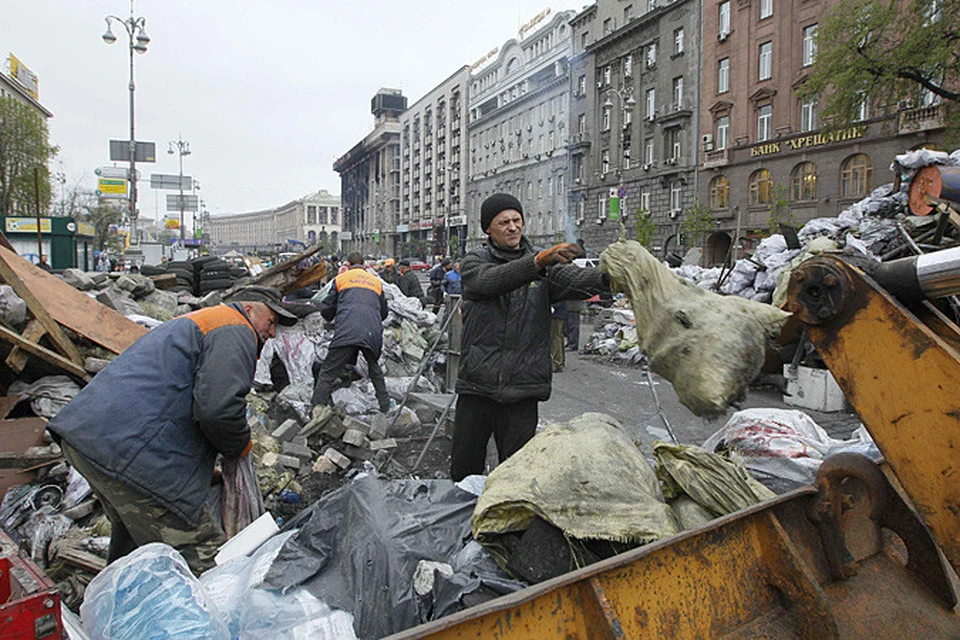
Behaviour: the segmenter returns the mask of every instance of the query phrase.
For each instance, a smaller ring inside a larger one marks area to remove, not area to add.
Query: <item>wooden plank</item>
[[[63,457],[58,454],[29,455],[21,453],[6,453],[0,452],[0,469],[25,469],[39,464],[43,464],[52,460],[60,459]]]
[[[24,339],[17,333],[0,325],[0,338],[24,349],[32,354],[37,356],[86,382],[91,381],[91,376],[80,366],[52,351],[41,346],[28,341]]]
[[[147,332],[145,328],[129,320],[121,314],[79,291],[51,274],[45,272],[7,249],[0,247],[0,258],[20,277],[55,321],[114,353],[119,354]]]
[[[16,373],[21,373],[26,364],[29,353],[20,348],[15,346],[10,352],[5,361],[8,367]],[[46,330],[38,320],[32,319],[26,326],[21,333],[21,337],[34,343],[39,343],[40,338],[46,333]]]
[[[36,320],[42,324],[54,344],[60,352],[76,364],[82,365],[83,359],[73,342],[65,335],[60,326],[50,315],[33,293],[13,270],[5,260],[0,259],[0,275],[7,284],[12,287],[16,294],[26,302],[28,308]]]

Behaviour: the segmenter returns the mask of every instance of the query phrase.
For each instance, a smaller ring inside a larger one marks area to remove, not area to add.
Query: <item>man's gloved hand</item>
[[[549,266],[568,263],[577,258],[581,258],[585,256],[585,252],[579,245],[572,243],[561,243],[538,253],[535,258],[536,265],[538,269],[543,269]]]

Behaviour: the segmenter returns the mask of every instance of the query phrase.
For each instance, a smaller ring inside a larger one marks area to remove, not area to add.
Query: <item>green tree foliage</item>
[[[816,62],[802,88],[802,93],[807,96],[818,95],[822,97],[821,117],[831,119],[836,127],[845,127],[857,121],[864,97],[869,96],[871,105],[894,110],[901,100],[910,100],[915,106],[924,88],[944,102],[960,103],[960,3],[956,0],[840,0],[818,27]],[[960,129],[960,109],[954,107],[948,125],[955,136]]]
[[[708,209],[696,202],[693,206],[685,210],[683,219],[680,225],[680,231],[686,244],[691,248],[699,246],[702,238],[705,234],[715,229],[716,225]]]
[[[635,223],[635,239],[645,248],[649,249],[652,243],[656,226],[649,212],[645,208],[637,209]]]
[[[789,210],[788,189],[782,185],[774,184],[772,191],[772,199],[769,205],[768,231],[770,235],[780,233],[780,225],[796,226],[796,218]]]
[[[41,213],[46,214],[50,205],[51,193],[50,176],[47,163],[57,152],[57,148],[48,143],[49,134],[45,119],[33,108],[11,97],[0,97],[0,215],[36,215],[36,198],[35,175],[39,177]]]

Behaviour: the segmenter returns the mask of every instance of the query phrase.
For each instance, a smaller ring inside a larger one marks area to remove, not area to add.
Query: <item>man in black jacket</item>
[[[404,259],[399,262],[397,266],[399,277],[396,283],[401,292],[404,296],[416,298],[422,300],[424,295],[422,287],[416,274],[411,268],[408,260]]]
[[[364,268],[362,255],[353,251],[347,258],[349,269],[336,277],[329,292],[321,304],[321,314],[327,321],[334,320],[334,335],[327,354],[318,374],[312,398],[313,404],[331,405],[332,384],[343,369],[356,364],[358,353],[362,353],[367,363],[370,378],[375,390],[380,410],[386,412],[389,408],[389,399],[383,372],[378,363],[382,348],[382,320],[387,317],[388,309],[383,290],[383,283],[378,277],[367,272]]]
[[[451,460],[451,476],[456,482],[468,475],[483,473],[487,441],[493,434],[501,462],[518,450],[534,435],[538,419],[538,402],[549,399],[551,388],[550,327],[551,303],[563,300],[585,299],[609,288],[609,279],[597,270],[564,265],[585,254],[577,244],[565,243],[538,252],[522,234],[524,224],[522,206],[516,198],[507,194],[493,194],[481,205],[481,229],[490,236],[487,244],[470,252],[462,261],[463,315],[462,355],[456,389],[458,396]]]

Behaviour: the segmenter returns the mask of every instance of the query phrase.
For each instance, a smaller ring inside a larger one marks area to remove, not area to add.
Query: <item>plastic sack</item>
[[[507,555],[498,542],[499,534],[525,531],[537,517],[560,529],[569,537],[643,544],[677,533],[679,529],[663,496],[652,468],[615,419],[603,414],[587,413],[564,424],[553,424],[536,434],[527,444],[492,471],[488,478],[473,515],[473,535],[502,565]]]
[[[232,638],[311,638],[336,640],[343,638],[348,640],[355,637],[352,626],[352,617],[348,612],[332,610],[319,600],[304,590],[299,588],[283,593],[262,588],[263,579],[283,545],[296,531],[292,531],[275,535],[249,557],[239,557],[223,565],[210,569],[199,578],[208,596],[225,620]]]
[[[648,356],[652,369],[672,383],[681,402],[697,415],[708,417],[722,415],[729,405],[744,398],[747,386],[757,376],[765,360],[766,350],[778,337],[788,314],[774,307],[731,296],[720,296],[679,279],[636,241],[621,241],[608,246],[601,255],[599,268],[609,274],[616,289],[628,292],[635,315],[640,349]]]
[[[703,449],[713,452],[734,451],[741,457],[746,467],[760,477],[779,478],[802,484],[812,483],[817,469],[831,451],[848,450],[855,445],[866,442],[869,450],[869,436],[846,442],[834,439],[804,412],[797,410],[759,408],[740,411],[733,414],[726,424],[703,442]]]
[[[669,499],[685,494],[715,516],[730,514],[762,501],[775,497],[774,493],[762,485],[748,473],[742,462],[729,457],[706,451],[694,445],[675,445],[657,441],[653,446],[657,474],[664,488],[664,494]]]
[[[227,627],[215,606],[180,554],[170,546],[160,543],[151,543],[139,548],[109,565],[92,580],[86,589],[80,613],[85,630],[94,638],[106,640],[183,638],[230,639]]]
[[[223,458],[221,463],[223,482],[223,490],[221,502],[222,512],[222,528],[230,539],[260,517],[265,510],[252,455],[248,455],[236,460]]]
[[[31,408],[36,415],[49,419],[54,417],[76,396],[80,389],[78,385],[69,377],[65,375],[44,376],[30,384],[17,380],[10,384],[7,395],[19,395],[31,399]]]
[[[0,318],[6,325],[17,328],[23,325],[27,319],[27,307],[26,302],[19,297],[9,285],[0,285]]]

